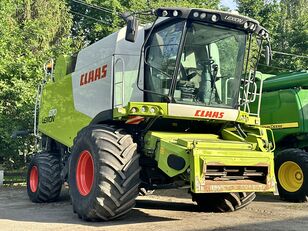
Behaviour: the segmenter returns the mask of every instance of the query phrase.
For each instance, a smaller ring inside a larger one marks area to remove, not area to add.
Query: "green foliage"
[[[285,52],[306,56],[306,58],[302,59],[293,57],[293,58],[288,57],[279,55],[274,56],[279,59],[276,63],[282,66],[286,66],[290,69],[307,69],[308,63],[308,14],[307,16],[308,9],[308,5],[306,0],[280,0],[280,18],[279,22],[277,26],[277,31],[274,38],[274,50],[281,50]]]
[[[159,0],[157,1],[146,1],[148,2],[148,6],[146,6],[150,9],[154,9],[160,7],[166,6],[173,7],[177,6],[180,7],[201,8],[211,9],[215,8],[217,9],[220,2],[220,1],[215,0],[211,1],[207,0],[206,1],[194,0],[189,1],[185,0],[170,0],[162,1],[164,0]]]
[[[306,56],[306,58],[302,58],[294,56],[286,56],[278,53],[274,53],[274,59],[272,62],[272,66],[278,67],[278,69],[269,69],[261,66],[261,71],[266,72],[274,72],[292,70],[307,69],[308,61],[308,14],[307,16],[308,6],[306,0],[283,0],[279,1],[273,0],[268,1],[260,0],[237,0],[239,12],[256,19],[266,28],[270,31],[272,40],[272,47],[274,51],[280,51],[286,53],[296,54],[302,56]]]
[[[42,66],[49,58],[64,52],[71,52],[71,45],[70,30],[72,22],[71,16],[68,12],[64,1],[54,0],[19,0],[13,1],[5,0],[0,3],[0,108],[0,161],[9,166],[16,167],[23,162],[18,153],[24,153],[30,150],[32,141],[30,137],[12,139],[11,134],[17,130],[27,130],[32,131],[33,112],[36,86],[43,76]]]
[[[89,4],[95,5],[92,8],[85,4],[82,4],[81,0],[68,0],[71,7],[71,12],[74,17],[73,19],[74,23],[72,31],[73,36],[77,38],[83,38],[85,42],[85,45],[92,43],[104,37],[117,30],[119,27],[124,26],[124,21],[119,16],[119,14],[127,11],[132,12],[148,10],[154,9],[165,6],[192,7],[209,8],[207,9],[218,8],[219,0],[193,0],[189,1],[185,0],[131,0],[91,0],[83,1]],[[145,22],[149,20],[143,19],[142,22]]]

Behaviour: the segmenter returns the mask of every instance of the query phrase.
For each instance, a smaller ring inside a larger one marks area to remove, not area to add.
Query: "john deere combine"
[[[239,209],[250,203],[255,197],[254,192],[274,192],[275,182],[273,160],[273,143],[270,129],[260,127],[260,118],[249,111],[249,105],[260,93],[255,82],[255,54],[260,56],[262,47],[266,47],[266,57],[268,57],[268,32],[255,20],[235,14],[224,12],[200,9],[172,8],[160,8],[154,11],[157,18],[151,26],[138,26],[135,16],[126,14],[127,27],[120,30],[82,50],[75,57],[62,56],[57,60],[54,71],[39,88],[36,111],[39,111],[37,135],[40,135],[41,151],[36,154],[29,166],[28,179],[28,195],[33,202],[47,202],[57,200],[63,181],[69,184],[73,210],[84,220],[108,220],[116,218],[128,212],[134,206],[139,186],[147,189],[172,188],[187,188],[194,201],[204,210],[227,212]],[[258,52],[251,52],[251,47],[258,48]]]
[[[264,82],[263,89],[261,113],[261,122],[265,127],[273,129],[277,146],[275,154],[275,169],[278,186],[279,194],[282,199],[290,201],[299,202],[307,201],[308,195],[308,106],[308,71],[298,72],[280,74],[275,76],[268,77]]]

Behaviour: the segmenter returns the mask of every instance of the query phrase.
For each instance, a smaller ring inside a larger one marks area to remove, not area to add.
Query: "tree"
[[[281,48],[283,52],[288,53],[297,54],[301,56],[306,56],[306,58],[299,58],[295,56],[282,56],[278,54],[276,56],[278,59],[276,63],[281,66],[286,66],[290,69],[307,69],[308,63],[308,14],[307,16],[308,6],[306,0],[280,0],[280,18],[279,22],[277,26],[277,32],[274,38],[275,40],[274,49],[280,51],[281,51]]]
[[[250,17],[257,19],[263,26],[269,30],[272,40],[272,50],[287,53],[296,54],[307,58],[301,58],[294,56],[286,56],[278,53],[274,53],[274,59],[271,65],[277,68],[271,70],[260,66],[262,71],[270,72],[275,72],[291,70],[307,69],[308,59],[308,18],[307,13],[308,7],[305,0],[283,0],[279,1],[273,0],[266,1],[262,0],[237,0],[238,8],[239,12]]]
[[[14,139],[11,138],[12,133],[17,130],[27,130],[32,131],[34,102],[36,86],[41,80],[43,76],[43,64],[51,57],[57,56],[60,53],[72,51],[71,46],[70,30],[72,23],[71,15],[68,12],[65,2],[61,0],[19,0],[13,1],[5,0],[0,3],[0,107],[0,161],[17,167],[20,160],[19,153],[29,150],[31,142],[30,137]]]
[[[71,7],[71,12],[73,15],[73,19],[74,23],[72,33],[74,37],[82,37],[85,41],[85,45],[92,43],[104,37],[117,30],[120,27],[125,25],[124,21],[120,17],[120,13],[127,12],[125,11],[133,12],[153,9],[164,6],[193,7],[210,8],[208,9],[218,8],[219,0],[193,0],[189,1],[185,0],[169,0],[165,1],[161,0],[114,0],[110,1],[102,0],[90,0],[86,1],[78,0],[68,0]],[[148,21],[143,19],[139,16],[143,22]]]

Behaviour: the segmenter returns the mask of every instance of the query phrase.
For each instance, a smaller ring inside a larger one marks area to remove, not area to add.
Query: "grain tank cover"
[[[281,74],[268,78],[264,81],[263,90],[265,92],[273,91],[283,89],[294,88],[299,87],[304,88],[308,88],[308,71],[304,71],[300,72],[286,73]]]

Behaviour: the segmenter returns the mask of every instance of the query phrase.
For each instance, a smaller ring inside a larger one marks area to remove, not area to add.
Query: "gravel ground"
[[[154,230],[234,230],[297,230],[308,231],[308,203],[298,204],[288,203],[280,201],[278,197],[271,194],[266,194],[258,195],[254,202],[245,208],[235,212],[222,214],[223,213],[212,213],[198,212],[195,205],[191,200],[188,194],[182,190],[165,190],[157,191],[152,195],[148,196],[138,197],[136,207],[130,213],[118,220],[107,222],[85,222],[78,219],[77,215],[73,213],[67,189],[64,189],[58,202],[46,204],[34,204],[29,201],[24,187],[0,187],[0,231],[16,231],[20,230],[24,231],[33,230],[65,230],[69,231],[90,230]]]

